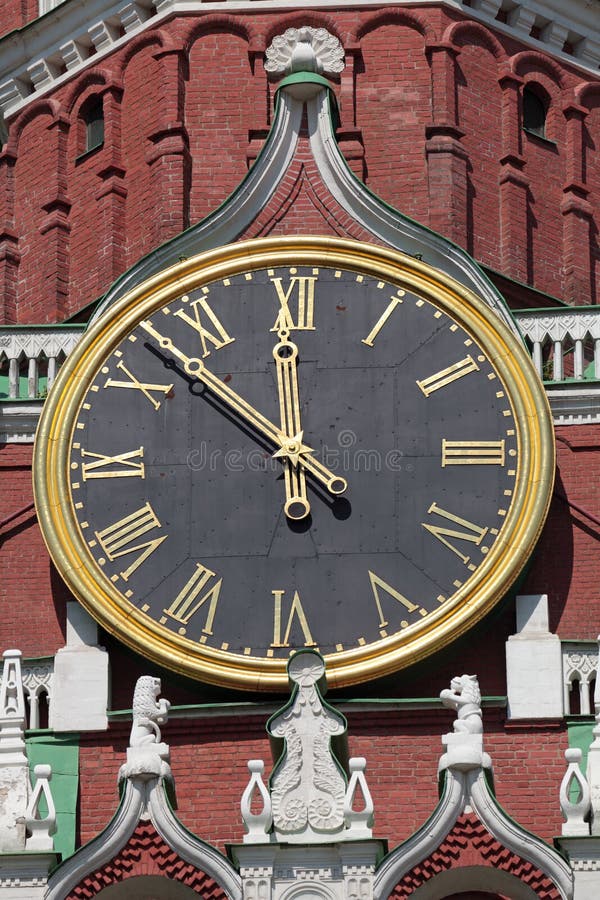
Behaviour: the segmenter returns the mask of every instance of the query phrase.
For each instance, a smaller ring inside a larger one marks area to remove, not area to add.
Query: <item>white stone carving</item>
[[[464,675],[452,678],[450,689],[441,690],[440,697],[444,706],[456,710],[458,716],[453,725],[454,732],[460,733],[481,734],[483,730],[482,722],[481,699],[477,675]]]
[[[266,52],[265,70],[271,74],[280,75],[302,72],[314,72],[320,74],[337,74],[344,70],[344,52],[339,40],[323,28],[315,28],[306,26],[299,28],[288,28],[282,35],[276,35]]]
[[[531,342],[533,349],[533,361],[540,377],[547,381],[561,382],[564,378],[564,356],[568,352],[573,354],[573,377],[582,380],[587,373],[587,377],[600,378],[600,315],[589,307],[571,307],[567,309],[545,310],[540,312],[530,311],[516,313],[516,319],[522,334]],[[545,364],[543,359],[545,347],[551,347],[551,360]],[[586,360],[586,340],[590,345],[591,359]],[[591,375],[587,371],[592,362],[593,371]]]
[[[40,701],[44,696],[50,708],[53,685],[53,672],[54,668],[52,659],[47,660],[40,662],[26,661],[22,667],[22,678],[23,688],[29,710],[28,721],[28,729],[36,729],[40,727]]]
[[[588,751],[586,776],[590,791],[590,808],[591,835],[600,836],[600,655],[597,651],[600,647],[600,636],[597,645],[595,658],[589,661],[594,663],[595,684],[594,691],[594,704],[595,722],[592,734],[593,738]],[[587,692],[589,697],[589,686]]]
[[[54,844],[52,836],[56,831],[56,811],[49,783],[52,772],[50,765],[41,765],[34,766],[35,785],[32,791],[26,814],[26,827],[29,835],[26,841],[26,850],[31,851],[53,850]],[[43,796],[47,811],[46,815],[42,817],[40,809],[40,802]]]
[[[568,764],[567,769],[560,786],[560,804],[562,813],[566,820],[562,827],[562,835],[577,836],[590,835],[590,826],[586,820],[590,810],[590,791],[588,783],[581,771],[580,764],[582,757],[582,751],[578,748],[568,748],[565,752],[565,758]]]
[[[510,636],[506,644],[507,690],[509,719],[519,719],[561,718],[563,714],[563,697],[561,647],[560,639],[549,631],[548,599],[546,594],[520,595],[516,597],[516,634]]]
[[[330,743],[332,737],[345,732],[345,721],[342,716],[323,704],[317,685],[325,670],[324,662],[318,654],[311,651],[300,651],[289,661],[288,674],[296,688],[289,706],[270,720],[269,731],[275,737],[284,738],[286,749],[284,757],[277,765],[271,777],[271,795],[274,831],[277,840],[303,842],[331,840],[331,835],[340,833],[344,827],[344,801],[346,789],[345,779],[331,752]]]
[[[477,750],[483,735],[464,731],[442,736],[442,744],[447,749],[440,759],[439,770],[443,772],[443,791],[438,805],[424,825],[398,847],[386,856],[377,869],[373,887],[373,900],[386,900],[403,876],[428,857],[442,842],[464,812],[474,813],[494,838],[504,847],[531,862],[552,880],[563,900],[573,897],[573,874],[568,864],[559,853],[539,838],[521,828],[496,802],[491,783],[484,770],[492,765],[488,755],[481,752],[479,766],[469,759],[469,751]],[[524,898],[529,893],[516,878],[493,867],[471,872],[471,882],[453,882],[451,874],[444,889],[444,878],[449,873],[441,873],[432,892],[425,890],[422,896],[439,897],[469,891],[497,892],[505,896]],[[448,745],[448,738],[464,741],[464,745]]]
[[[579,713],[583,715],[590,715],[592,711],[591,694],[592,683],[596,679],[599,656],[597,643],[587,642],[564,642],[562,646],[562,665],[564,704],[564,715],[576,713],[572,700],[574,693],[577,692],[579,703]]]
[[[72,601],[67,603],[67,644],[57,651],[54,663],[53,692],[49,713],[49,724],[56,732],[73,731],[105,731],[108,726],[107,712],[109,687],[109,654],[97,644],[97,625],[79,603]]]
[[[273,821],[270,795],[263,780],[264,766],[264,760],[249,760],[247,764],[251,775],[250,780],[242,796],[241,803],[242,818],[246,832],[244,836],[244,843],[265,843]],[[262,808],[257,811],[252,811],[253,797],[258,794],[262,803]]]
[[[61,365],[79,340],[85,327],[81,325],[67,326],[31,326],[25,329],[9,326],[0,326],[0,365],[9,363],[9,399],[36,399],[39,395],[39,377],[44,374],[47,378],[47,389],[51,386]],[[27,388],[24,396],[22,392],[21,379],[27,374]]]
[[[0,807],[0,852],[21,851],[25,850],[25,831],[24,814],[27,806],[29,785],[28,766],[25,751],[24,731],[25,727],[25,705],[21,673],[21,653],[18,649],[4,651],[4,663],[0,688],[0,796],[2,800]]]
[[[477,768],[491,768],[491,761],[487,753],[483,751],[481,698],[477,676],[467,674],[452,678],[450,689],[441,690],[440,698],[444,706],[456,710],[457,717],[453,724],[453,732],[442,736],[442,744],[447,749],[440,759],[439,769],[454,768],[461,771],[467,771]]]
[[[85,875],[95,871],[111,860],[125,844],[141,820],[150,820],[163,840],[187,863],[205,872],[223,888],[230,900],[242,900],[242,885],[241,878],[226,857],[183,827],[175,815],[167,797],[163,778],[147,778],[143,775],[128,777],[125,783],[122,797],[114,817],[103,831],[55,870],[48,881],[48,889],[43,900],[63,900]],[[30,900],[25,894],[23,900]]]
[[[169,746],[161,741],[160,725],[166,723],[170,706],[169,701],[163,698],[158,700],[161,688],[160,679],[152,676],[142,676],[137,680],[133,700],[133,722],[130,735],[130,745],[127,751],[127,761],[120,769],[119,780],[124,778],[141,777],[147,779],[170,776],[169,755]]]
[[[350,777],[344,801],[344,817],[346,826],[348,830],[347,839],[357,840],[368,839],[372,837],[372,829],[374,817],[374,804],[365,778],[366,758],[356,757],[349,760]],[[360,891],[355,897],[361,897]],[[354,808],[358,802],[359,808]]]

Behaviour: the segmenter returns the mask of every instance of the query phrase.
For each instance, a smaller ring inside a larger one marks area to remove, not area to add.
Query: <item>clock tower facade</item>
[[[428,883],[433,896],[509,895],[548,877],[556,896],[593,896],[596,859],[599,705],[593,696],[598,653],[597,455],[600,318],[596,314],[597,108],[596,18],[582,2],[569,16],[549,2],[541,15],[523,5],[426,3],[298,8],[262,3],[187,7],[176,2],[85,5],[69,0],[48,9],[0,12],[1,79],[0,390],[3,474],[1,559],[4,649],[0,749],[10,746],[0,852],[61,853],[57,875],[40,877],[38,897],[117,895],[127,877],[132,891],[165,889],[138,879],[178,880],[165,865],[92,884],[97,858],[73,853],[107,827],[117,861],[145,819],[132,798],[150,778],[166,788],[175,775],[178,818],[218,855],[196,858],[150,787],[145,803],[167,853],[191,859],[231,898],[258,857],[231,850],[227,872],[216,863],[229,844],[264,842],[309,845],[321,826],[295,831],[277,804],[293,760],[308,785],[307,764],[282,724],[284,763],[275,758],[268,791],[255,765],[250,781],[265,803],[260,828],[240,800],[247,783],[246,760],[269,755],[265,723],[295,684],[287,711],[318,707],[325,676],[331,705],[348,716],[351,761],[334,747],[333,764],[347,788],[372,794],[376,830],[360,832],[351,803],[344,827],[361,840],[386,839],[394,860],[429,859],[471,813],[497,846],[515,850],[503,819],[485,819],[486,800],[471,786],[461,812],[449,797],[467,770],[493,771],[498,801],[523,828],[547,841],[560,836],[569,872],[535,845],[520,881],[521,856],[506,866],[511,882],[480,879],[464,859],[444,884],[373,856],[366,896],[408,896]],[[453,704],[458,716],[439,764],[447,788],[437,808],[438,742]],[[435,808],[448,828],[430,848],[419,829]],[[36,846],[34,822],[53,817],[57,828]],[[579,807],[561,785],[565,771],[582,788]],[[275,874],[268,890],[283,898],[286,889]],[[122,805],[112,788],[121,770]],[[454,676],[476,673],[478,686]]]

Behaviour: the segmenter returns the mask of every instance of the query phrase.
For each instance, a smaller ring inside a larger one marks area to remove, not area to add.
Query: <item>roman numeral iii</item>
[[[496,465],[505,466],[505,440],[495,441],[450,441],[442,439],[442,467],[453,465]]]

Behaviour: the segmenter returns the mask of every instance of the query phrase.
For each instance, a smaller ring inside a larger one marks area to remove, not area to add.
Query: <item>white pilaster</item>
[[[58,732],[71,731],[92,731],[105,730],[108,726],[107,711],[109,695],[109,661],[107,652],[97,645],[97,625],[77,602],[69,602],[67,606],[67,645],[57,652],[55,659],[53,694],[50,710],[50,727]]]
[[[21,673],[21,651],[12,649],[4,652],[4,662],[0,687],[0,853],[24,851],[26,838],[24,814],[27,807],[29,787],[28,762],[25,753],[24,731],[25,727],[25,707]]]
[[[563,713],[562,669],[561,646],[558,636],[549,632],[548,619],[548,599],[546,594],[536,595],[521,595],[516,598],[517,633],[509,637],[506,646],[508,713],[510,719],[530,719],[561,718]]]

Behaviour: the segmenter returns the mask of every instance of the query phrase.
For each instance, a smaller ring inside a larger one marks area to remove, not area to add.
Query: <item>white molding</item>
[[[477,6],[467,6],[463,0],[422,0],[416,3],[411,0],[341,0],[323,5],[323,0],[305,0],[301,3],[288,0],[203,0],[199,3],[183,0],[146,0],[124,4],[122,0],[90,0],[86,3],[62,3],[25,27],[10,33],[0,40],[0,111],[6,119],[35,99],[54,89],[86,67],[96,65],[102,58],[128,41],[132,35],[159,24],[174,15],[197,14],[201,9],[231,13],[241,12],[276,11],[280,14],[297,10],[363,8],[440,5],[463,11],[466,15],[531,47],[549,54],[587,74],[597,75],[600,62],[600,31],[596,5],[588,0],[543,0],[523,0],[513,3],[508,23],[497,22],[494,17],[500,4],[495,0],[477,0]],[[561,39],[564,35],[574,47],[574,56],[562,52]],[[530,36],[529,29],[538,24],[543,27],[539,40]],[[121,27],[126,33],[120,36]]]
[[[526,831],[508,816],[497,803],[488,785],[485,774],[480,767],[467,772],[448,769],[441,799],[432,816],[416,833],[385,858],[377,871],[374,884],[374,900],[385,900],[402,877],[431,854],[443,841],[462,812],[469,807],[498,842],[517,855],[531,863],[552,879],[564,900],[570,900],[573,894],[573,876],[570,867],[555,850],[539,838]],[[465,890],[469,887],[465,884],[456,889]]]

